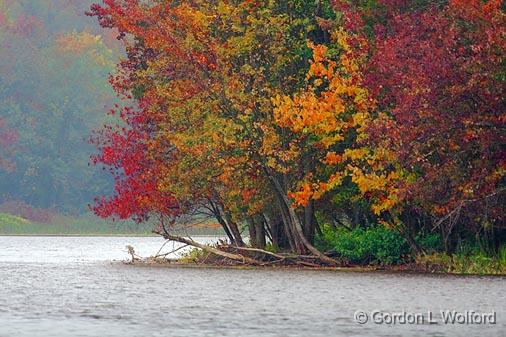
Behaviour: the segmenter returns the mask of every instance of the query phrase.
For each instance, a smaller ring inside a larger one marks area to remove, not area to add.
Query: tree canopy
[[[276,249],[287,249],[300,254],[313,254],[325,262],[332,262],[313,245],[323,222],[337,226],[366,227],[378,223],[400,232],[416,253],[422,250],[416,236],[424,232],[440,232],[448,252],[462,239],[483,240],[492,251],[505,239],[504,210],[505,135],[504,128],[504,51],[505,17],[500,1],[412,1],[408,0],[342,1],[164,1],[108,0],[92,6],[89,15],[96,16],[103,27],[116,29],[127,53],[110,82],[118,94],[137,103],[134,107],[114,109],[123,122],[109,125],[98,132],[94,140],[100,151],[94,162],[110,167],[116,182],[115,195],[98,198],[93,210],[101,216],[134,217],[141,220],[157,214],[164,232],[170,231],[172,221],[181,215],[201,212],[217,218],[233,244],[243,246],[242,229],[247,227],[251,245],[263,248],[269,240]]]

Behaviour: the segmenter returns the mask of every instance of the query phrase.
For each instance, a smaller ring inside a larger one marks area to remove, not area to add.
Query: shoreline
[[[1,234],[0,232],[0,237],[158,237],[158,235],[142,234]]]
[[[432,261],[428,262],[420,261],[415,261],[397,265],[381,265],[369,264],[359,265],[347,264],[335,266],[308,266],[292,264],[272,264],[260,265],[229,261],[225,259],[213,259],[198,257],[197,260],[188,260],[184,257],[179,259],[171,259],[147,257],[146,258],[136,257],[134,263],[131,260],[115,261],[110,262],[142,267],[177,268],[194,268],[256,270],[303,270],[316,271],[389,273],[415,274],[438,275],[471,276],[490,276],[506,278],[506,269],[502,268],[482,272],[474,270],[460,270],[452,265]],[[134,234],[130,233],[112,234],[89,233],[91,234],[0,234],[0,237],[42,237],[97,238],[101,237],[108,238],[162,238],[156,234]],[[194,235],[193,238],[204,237],[202,238],[216,237],[213,235]]]
[[[329,267],[325,266],[317,267],[313,267],[289,265],[268,265],[264,266],[246,265],[226,265],[207,263],[183,262],[175,260],[165,261],[148,259],[137,260],[133,263],[124,261],[117,261],[117,263],[130,266],[139,267],[177,268],[190,269],[214,269],[247,270],[275,270],[298,271],[316,271],[362,273],[381,273],[404,274],[432,275],[437,276],[458,276],[463,277],[467,276],[480,277],[491,277],[506,278],[506,273],[495,274],[462,273],[437,270],[429,270],[418,264],[409,264],[393,266],[376,266],[372,265],[356,266],[345,266]]]
[[[0,237],[161,237],[162,236],[155,234],[128,234],[130,233],[122,234],[99,234],[101,233],[93,234],[4,234],[0,233]],[[191,237],[220,237],[222,236],[210,235],[204,235],[200,234],[198,235],[192,235]]]

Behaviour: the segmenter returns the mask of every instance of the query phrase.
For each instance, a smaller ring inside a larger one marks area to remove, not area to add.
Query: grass
[[[153,223],[149,222],[141,224],[136,223],[132,221],[106,221],[91,215],[76,217],[61,215],[55,215],[50,224],[31,222],[23,218],[5,213],[0,213],[0,235],[66,235],[99,236],[101,235],[152,236]],[[195,236],[201,235],[218,236],[224,236],[222,229],[199,227],[201,228],[192,228],[177,234]]]
[[[0,213],[0,229],[5,226],[8,226],[14,228],[22,228],[25,226],[30,224],[31,223],[27,220],[20,217],[4,213]]]
[[[448,255],[444,253],[435,253],[428,255],[419,256],[416,260],[417,264],[424,265],[428,270],[458,274],[491,275],[506,275],[506,245],[501,247],[497,256],[488,256],[480,251],[476,251],[466,254],[460,254]]]
[[[34,223],[22,218],[5,213],[0,213],[0,235],[126,235],[151,235],[151,226],[120,223],[113,223],[94,218],[90,216],[80,217],[73,217],[61,215],[56,216],[51,224]]]

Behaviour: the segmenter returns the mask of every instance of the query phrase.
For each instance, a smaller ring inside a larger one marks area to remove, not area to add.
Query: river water
[[[123,337],[178,336],[305,336],[506,336],[506,279],[498,277],[467,277],[385,273],[367,273],[301,270],[254,270],[191,268],[170,268],[127,265],[117,262],[128,258],[124,245],[132,245],[140,256],[154,255],[163,243],[160,238],[100,237],[0,237],[0,337],[67,336]],[[445,324],[440,310],[452,310],[464,314],[466,310],[477,312],[467,319],[467,323],[474,319],[474,324]],[[358,324],[354,317],[359,309],[369,316],[366,324]],[[476,324],[483,313],[496,313],[486,324]],[[407,324],[414,316],[420,324]],[[173,250],[172,244],[164,247],[165,252]],[[209,242],[212,238],[198,238],[203,242]],[[434,324],[428,323],[430,311]]]

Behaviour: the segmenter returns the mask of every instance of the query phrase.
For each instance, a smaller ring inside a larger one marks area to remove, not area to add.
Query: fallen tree
[[[321,256],[311,255],[302,255],[287,253],[275,253],[262,249],[226,244],[212,246],[200,243],[190,238],[176,235],[169,233],[164,226],[162,231],[154,231],[155,234],[161,235],[164,239],[181,243],[185,245],[200,249],[208,253],[239,264],[257,266],[280,265],[297,265],[309,267],[334,266],[338,265],[337,261],[325,255],[323,260]],[[158,258],[161,256],[157,254]]]

